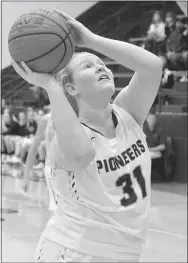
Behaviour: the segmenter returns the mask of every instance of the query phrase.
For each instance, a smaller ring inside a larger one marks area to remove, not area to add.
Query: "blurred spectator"
[[[1,111],[5,109],[4,108],[6,107],[6,104],[5,99],[2,99],[1,104]]]
[[[37,125],[38,125],[44,115],[45,114],[43,109],[39,109],[37,113],[36,119]]]
[[[5,108],[3,110],[3,114],[10,114],[12,119],[14,120],[12,121],[18,122],[18,119],[17,118],[13,113],[10,107],[9,106],[5,106]]]
[[[165,56],[160,56],[158,57],[162,60],[163,66],[163,72],[162,74],[160,87],[157,95],[154,101],[153,106],[157,106],[157,105],[161,107],[163,105],[168,105],[169,103],[169,99],[168,95],[164,93],[163,89],[172,89],[174,85],[175,80],[174,75],[168,68],[168,65],[167,60]]]
[[[1,161],[4,162],[6,161],[7,155],[6,147],[4,137],[3,135],[1,138]]]
[[[171,137],[167,136],[167,137],[164,136],[164,132],[163,129],[158,120],[155,112],[155,108],[153,107],[148,115],[148,116],[144,124],[143,130],[146,135],[146,139],[150,152],[152,160],[152,179],[154,179],[157,175],[157,178],[161,178],[163,180],[168,181],[172,179],[174,171],[175,163],[176,159],[174,158],[176,157],[175,152],[174,145]]]
[[[28,129],[27,128],[27,122],[26,115],[24,111],[22,111],[18,113],[18,119],[19,131],[19,135],[23,137],[28,135],[29,133]]]
[[[43,108],[46,114],[50,113],[51,111],[51,105],[49,104],[43,107]]]
[[[183,113],[188,113],[188,105],[183,105],[182,110]]]
[[[168,68],[167,60],[165,56],[161,56],[160,58],[161,58],[163,65],[163,71],[161,81],[161,87],[159,88],[166,89],[172,89],[174,85],[174,76],[173,74]]]
[[[158,11],[156,11],[153,16],[152,22],[147,33],[147,39],[145,44],[145,48],[151,52],[157,55],[160,54],[164,54],[165,50],[165,42],[164,44],[165,36],[165,24],[162,19],[161,17],[161,13]]]
[[[152,109],[148,115],[148,116],[144,124],[144,126],[143,130],[146,135],[146,140],[150,151],[151,157],[152,159],[161,158],[162,156],[162,154],[165,149],[165,142],[162,129],[157,121],[156,112],[155,114],[154,109]]]
[[[3,161],[7,161],[7,155],[9,155],[9,157],[13,155],[15,150],[15,140],[18,140],[19,136],[19,127],[18,123],[14,121],[10,112],[9,109],[5,109],[2,116],[2,125],[1,129],[2,135],[2,146],[1,152],[3,155]]]
[[[165,20],[165,34],[167,39],[168,37],[170,34],[170,33],[174,31],[176,27],[176,17],[172,12],[168,12],[166,15]]]
[[[15,162],[20,162],[24,163],[26,159],[29,149],[33,142],[34,136],[36,132],[37,128],[37,123],[35,120],[35,113],[33,109],[32,108],[28,108],[27,111],[27,119],[25,113],[24,114],[20,112],[19,115],[19,124],[21,127],[19,128],[23,128],[20,131],[20,136],[22,136],[22,138],[16,143],[15,150],[15,156],[12,161]]]
[[[16,162],[20,162],[20,160],[19,158],[21,154],[23,147],[24,143],[24,139],[27,135],[28,137],[29,132],[27,128],[27,124],[26,115],[24,111],[22,111],[18,113],[18,120],[19,132],[19,136],[15,137],[15,136],[11,138],[11,140],[13,144],[14,151],[14,155],[12,159],[11,158],[11,162],[18,163]]]
[[[28,108],[27,111],[27,128],[29,132],[30,137],[31,136],[34,136],[35,132],[36,134],[37,127],[37,123],[35,119],[35,113],[33,109],[32,108]]]
[[[12,114],[11,114],[9,109],[4,109],[4,111],[2,117],[2,134],[5,135],[19,135],[19,126],[16,121],[13,120],[13,118]]]
[[[170,32],[167,38],[166,43],[166,53],[168,61],[169,59],[170,68],[174,70],[186,70],[187,68],[187,40],[186,29],[181,19],[178,19],[176,22],[176,28]]]
[[[29,107],[27,110],[27,114],[23,111],[19,112],[18,115],[18,120],[14,115],[14,120],[10,108],[6,107],[3,112],[2,117],[2,131],[3,139],[1,151],[2,154],[7,155],[6,158],[3,158],[3,161],[13,162],[15,163],[20,162],[24,162],[25,159],[29,149],[33,141],[33,138],[36,132],[37,128],[37,123],[35,119],[35,113],[33,109],[34,108]],[[39,111],[39,116],[44,114],[43,110]]]

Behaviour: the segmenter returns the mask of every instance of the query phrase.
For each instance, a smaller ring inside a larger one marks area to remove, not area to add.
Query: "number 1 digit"
[[[146,192],[146,187],[144,178],[142,174],[141,167],[139,166],[135,168],[133,172],[135,178],[136,178],[139,185],[142,191],[142,194],[143,198],[146,197],[147,193]]]

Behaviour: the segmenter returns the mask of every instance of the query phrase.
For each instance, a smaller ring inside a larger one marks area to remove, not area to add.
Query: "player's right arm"
[[[55,79],[54,77],[48,74],[44,74],[33,72],[30,70],[24,62],[22,62],[22,67],[25,69],[23,70],[17,63],[13,62],[13,66],[17,73],[24,79],[32,85],[39,86],[43,88],[47,91],[49,98],[52,110],[52,118],[54,122],[57,138],[61,152],[64,158],[63,159],[67,167],[71,170],[76,170],[85,167],[93,160],[95,155],[95,151],[91,143],[91,141],[88,137],[77,116],[72,107],[65,96],[61,86]]]
[[[52,117],[54,121],[56,134],[57,134],[57,138],[62,154],[64,158],[66,167],[69,167],[70,170],[73,170],[85,167],[92,161],[95,155],[95,152],[90,140],[81,124],[79,120],[63,92],[62,91],[62,87],[54,80],[53,80],[47,90],[52,108]]]

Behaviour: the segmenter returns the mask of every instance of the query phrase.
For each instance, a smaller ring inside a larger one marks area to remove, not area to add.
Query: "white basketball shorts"
[[[47,239],[42,236],[38,244],[36,254],[36,261],[39,262],[129,262],[131,261],[129,260],[118,261],[114,259],[108,259],[85,254],[74,251],[64,247]],[[131,262],[135,262],[139,262],[138,258],[137,260]]]

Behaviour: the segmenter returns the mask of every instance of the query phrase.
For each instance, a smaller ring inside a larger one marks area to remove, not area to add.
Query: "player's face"
[[[79,96],[89,104],[92,105],[97,104],[108,103],[115,91],[114,80],[113,74],[112,74],[111,70],[107,68],[102,60],[98,57],[92,54],[81,54],[74,58],[71,64],[71,69],[73,73],[73,83],[77,91],[78,96]]]

